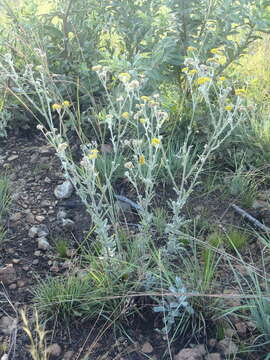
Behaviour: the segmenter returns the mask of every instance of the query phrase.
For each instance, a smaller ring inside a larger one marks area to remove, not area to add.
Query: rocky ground
[[[8,137],[8,141],[0,143],[0,162],[1,174],[7,173],[12,182],[12,209],[9,215],[7,239],[0,246],[0,280],[1,284],[0,299],[0,352],[1,360],[15,359],[20,360],[32,359],[27,349],[28,339],[19,320],[19,311],[24,308],[31,319],[31,310],[32,289],[40,280],[50,276],[67,275],[76,262],[76,248],[90,228],[90,219],[83,207],[72,206],[77,200],[70,183],[63,178],[60,165],[52,147],[46,144],[40,137],[33,135],[29,138]],[[60,324],[48,324],[49,353],[50,359],[63,360],[79,359],[130,360],[171,358],[169,354],[162,358],[167,341],[153,330],[154,323],[140,320],[133,323],[129,333],[135,341],[131,342],[128,337],[120,336],[118,331],[112,331],[112,325],[105,322],[75,322],[68,329]],[[223,340],[209,339],[205,344],[190,346],[181,350],[173,346],[174,360],[220,360],[237,353],[239,347],[232,338],[232,333],[228,333]],[[54,240],[61,236],[70,241],[69,259],[60,259],[57,255]],[[236,320],[234,333],[241,338],[254,330],[251,324]],[[228,293],[235,292],[235,288],[232,287],[223,291]],[[224,207],[218,216],[225,216]],[[219,207],[216,203],[216,208],[212,212],[217,214]],[[254,354],[253,359],[261,359]],[[236,217],[230,212],[228,216]],[[258,246],[250,244],[254,249]],[[200,211],[199,205],[196,211]]]

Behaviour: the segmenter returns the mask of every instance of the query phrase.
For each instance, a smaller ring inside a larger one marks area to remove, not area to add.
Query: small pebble
[[[19,264],[21,260],[22,259],[14,259],[16,258],[12,259],[12,262],[15,264]]]
[[[37,214],[36,219],[38,222],[43,222],[45,220],[45,216],[39,215],[38,216]]]

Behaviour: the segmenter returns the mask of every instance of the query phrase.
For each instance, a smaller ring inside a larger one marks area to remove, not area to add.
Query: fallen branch
[[[124,202],[128,204],[135,209],[141,211],[143,211],[143,208],[139,205],[131,200],[124,196],[115,194],[116,195],[114,195],[117,200],[120,201]]]
[[[265,232],[270,232],[270,228],[266,226],[259,221],[244,210],[237,206],[238,205],[232,204],[233,209],[245,219],[246,219],[258,228]]]

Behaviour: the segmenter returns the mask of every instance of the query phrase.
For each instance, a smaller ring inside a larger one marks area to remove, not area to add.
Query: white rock
[[[34,238],[36,237],[38,232],[38,227],[36,226],[34,226],[30,228],[28,234],[28,235],[30,238]]]
[[[37,215],[36,218],[37,221],[40,222],[44,221],[45,220],[45,216],[41,215]]]
[[[54,194],[57,199],[66,199],[70,197],[73,191],[73,187],[72,183],[68,180],[66,180],[66,181],[59,185],[57,185],[54,191]]]
[[[20,156],[16,155],[12,155],[6,159],[8,160],[6,161],[11,161],[15,160]]]
[[[28,233],[29,237],[33,238],[38,237],[44,237],[48,236],[49,232],[49,231],[46,225],[45,224],[41,224],[41,225],[31,227]]]
[[[57,214],[57,220],[65,219],[67,216],[67,212],[63,210],[59,210]]]
[[[38,245],[38,249],[44,250],[48,250],[50,247],[50,245],[45,237],[41,237],[37,239]]]

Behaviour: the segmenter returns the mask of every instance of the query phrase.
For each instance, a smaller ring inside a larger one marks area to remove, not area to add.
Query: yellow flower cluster
[[[233,107],[232,105],[227,105],[226,107],[225,105],[225,110],[230,111],[234,108]]]
[[[141,156],[140,154],[138,161],[140,165],[144,165],[145,163],[145,158],[143,154]]]
[[[246,91],[245,89],[236,89],[235,91],[235,95],[238,96],[245,96],[247,92]]]
[[[190,47],[187,47],[187,52],[193,52],[198,50],[194,47],[192,46],[188,46]]]
[[[150,101],[152,99],[148,96],[141,96],[140,99],[146,102]]]
[[[127,112],[123,112],[121,115],[122,118],[127,119],[129,118],[129,113]]]
[[[202,85],[206,83],[211,81],[211,78],[209,77],[201,77],[197,79],[197,83],[198,85]]]
[[[213,54],[218,55],[223,55],[223,49],[219,48],[213,48],[209,51]]]
[[[161,140],[157,138],[153,138],[151,141],[151,145],[157,147],[159,144],[160,146]]]
[[[61,110],[62,106],[61,104],[56,103],[52,105],[52,109],[53,111],[57,111]]]
[[[55,102],[52,106],[52,110],[55,111],[59,111],[63,108],[66,108],[71,106],[71,103],[67,100],[63,101],[62,104],[56,103]]]
[[[89,152],[88,157],[90,160],[96,159],[98,155],[99,151],[99,149],[98,151],[95,147],[95,149],[91,149]]]
[[[141,124],[145,124],[146,123],[146,119],[144,118],[140,118],[139,121]]]
[[[62,102],[62,106],[65,107],[70,107],[71,105],[69,101],[67,100],[66,100]]]
[[[220,59],[218,57],[214,57],[212,58],[208,58],[206,61],[210,63],[215,63],[220,64]]]
[[[123,82],[123,83],[127,83],[131,78],[131,75],[128,73],[120,73],[118,76],[119,80]]]

